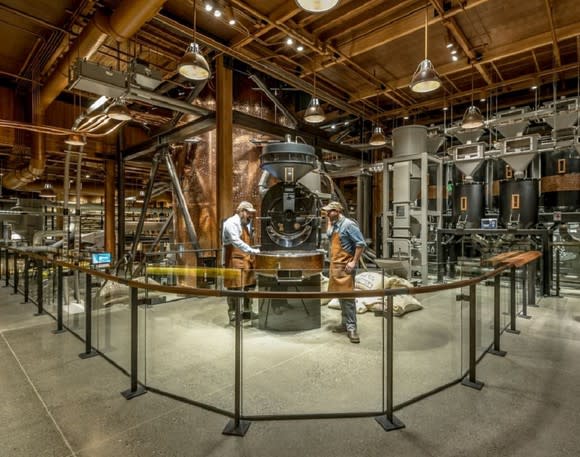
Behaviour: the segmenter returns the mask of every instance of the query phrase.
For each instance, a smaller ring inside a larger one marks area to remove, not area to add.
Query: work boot
[[[344,324],[340,324],[340,325],[333,327],[332,330],[333,333],[346,333],[347,331],[346,325]]]
[[[357,333],[356,330],[351,330],[347,332],[347,335],[351,343],[360,343],[360,338]]]
[[[243,313],[242,314],[242,318],[245,320],[254,320],[258,319],[258,314],[253,312],[249,309],[244,309]]]

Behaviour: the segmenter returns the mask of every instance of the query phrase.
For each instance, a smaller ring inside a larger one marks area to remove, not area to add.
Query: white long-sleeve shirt
[[[235,214],[224,222],[223,228],[222,239],[224,245],[232,245],[246,253],[255,254],[260,253],[259,249],[253,248],[241,239],[242,231],[242,223],[239,214]],[[251,228],[249,225],[248,229],[251,234]]]

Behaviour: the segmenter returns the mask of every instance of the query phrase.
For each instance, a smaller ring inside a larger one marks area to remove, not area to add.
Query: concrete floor
[[[517,319],[521,335],[503,334],[501,347],[509,352],[505,358],[487,355],[478,366],[477,377],[486,384],[481,392],[457,385],[396,412],[407,428],[386,434],[372,418],[293,421],[255,421],[244,438],[221,435],[228,418],[151,392],[127,402],[119,393],[130,385],[127,377],[101,357],[80,360],[85,345],[69,333],[54,335],[55,321],[48,316],[32,317],[35,307],[7,288],[0,288],[0,424],[0,457],[41,456],[278,456],[489,456],[579,456],[580,443],[577,420],[580,403],[580,363],[580,298],[543,298],[540,308],[530,308],[531,320]],[[330,334],[328,327],[339,320],[337,312],[323,308],[323,329],[279,335],[249,327],[244,329],[244,413],[249,414],[274,414],[282,412],[335,412],[376,410],[382,406],[381,370],[376,368],[382,359],[381,320],[367,313],[359,316],[362,344],[353,346],[342,336]],[[232,329],[225,325],[225,304],[217,303],[188,304],[184,300],[148,309],[141,314],[142,344],[141,375],[151,385],[231,410]],[[465,369],[464,335],[458,329],[466,317],[452,300],[423,296],[425,309],[396,320],[395,393],[397,404],[458,374]],[[105,323],[121,326],[129,316],[125,308],[97,311],[94,326],[96,345],[122,366],[127,366],[126,334],[116,330],[107,335]],[[480,318],[483,345],[489,336],[489,317],[483,309]],[[83,321],[68,315],[66,323],[81,332]],[[310,380],[298,385],[296,379]]]

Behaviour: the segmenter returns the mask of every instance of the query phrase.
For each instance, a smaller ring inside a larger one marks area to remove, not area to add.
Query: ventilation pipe
[[[132,0],[123,0],[111,16],[106,16],[98,10],[84,29],[65,56],[61,58],[57,67],[40,92],[39,101],[33,112],[33,123],[38,124],[44,124],[44,114],[47,108],[66,87],[68,83],[70,63],[78,58],[89,58],[94,55],[109,35],[119,41],[125,41],[131,37],[146,23],[154,17],[167,0],[150,0],[146,2],[139,2]],[[44,172],[46,161],[44,134],[35,134],[33,138],[31,157],[29,164],[5,175],[3,179],[3,186],[12,189],[17,189],[39,178]]]

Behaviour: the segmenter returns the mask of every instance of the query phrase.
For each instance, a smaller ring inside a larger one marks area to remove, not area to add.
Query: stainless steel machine
[[[262,168],[267,176],[262,181],[276,181],[264,192],[261,207],[261,253],[256,256],[256,270],[259,289],[284,292],[295,291],[320,291],[321,277],[323,266],[323,253],[318,250],[320,243],[320,230],[319,203],[316,174],[317,160],[313,147],[305,144],[288,141],[266,145],[260,158]],[[320,300],[296,299],[266,299],[259,304],[259,328],[278,331],[291,330],[306,330],[321,327]]]

